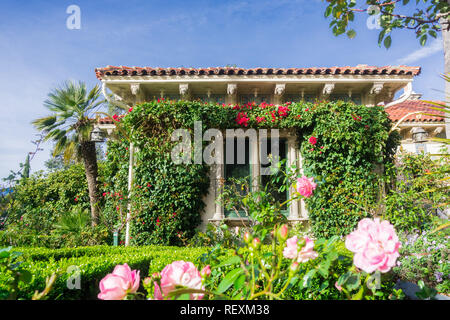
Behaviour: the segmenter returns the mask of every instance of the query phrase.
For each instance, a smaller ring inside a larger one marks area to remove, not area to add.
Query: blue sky
[[[355,39],[349,39],[345,36],[335,37],[328,27],[329,21],[324,18],[325,3],[319,0],[271,0],[223,1],[213,0],[191,1],[150,0],[32,1],[1,0],[0,5],[0,69],[1,107],[0,128],[0,178],[6,177],[10,169],[18,170],[19,164],[34,147],[30,141],[35,139],[36,130],[29,124],[32,120],[48,114],[42,103],[51,89],[68,79],[85,81],[89,86],[99,83],[95,76],[94,68],[112,65],[166,67],[213,67],[234,64],[240,67],[284,67],[339,66],[365,64],[382,66],[403,64],[422,67],[422,72],[413,83],[413,89],[423,94],[423,99],[443,99],[444,82],[438,77],[443,71],[444,60],[441,40],[429,41],[425,48],[420,46],[413,33],[406,31],[394,32],[392,47],[388,50],[377,46],[378,30],[366,27],[366,15],[358,15],[354,25],[357,35]],[[74,4],[81,8],[81,30],[66,29],[67,7]],[[43,164],[49,157],[51,146],[48,142],[31,163],[32,172],[44,168]]]

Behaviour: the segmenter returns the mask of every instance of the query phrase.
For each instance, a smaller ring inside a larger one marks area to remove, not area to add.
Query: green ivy
[[[208,165],[174,165],[170,158],[170,151],[174,145],[170,140],[171,133],[179,127],[193,131],[195,121],[202,121],[203,132],[209,128],[225,129],[230,128],[290,128],[296,131],[302,156],[305,175],[314,177],[318,185],[314,195],[306,201],[312,228],[316,236],[329,237],[333,235],[344,235],[352,231],[359,220],[368,215],[365,210],[356,204],[362,199],[370,205],[377,201],[379,177],[376,172],[386,163],[390,163],[399,141],[398,133],[389,133],[391,123],[382,106],[368,107],[342,101],[325,101],[289,103],[280,106],[264,103],[257,105],[253,103],[240,106],[225,105],[195,101],[174,101],[157,100],[136,105],[120,122],[120,127],[124,129],[130,140],[124,139],[109,143],[107,169],[108,188],[126,193],[128,170],[128,145],[131,140],[138,148],[135,185],[131,196],[134,203],[139,204],[139,213],[133,223],[133,241],[137,244],[181,244],[180,239],[190,237],[200,222],[204,205],[202,200],[208,189]],[[313,136],[318,140],[313,146],[308,139]],[[246,119],[238,125],[238,118]]]

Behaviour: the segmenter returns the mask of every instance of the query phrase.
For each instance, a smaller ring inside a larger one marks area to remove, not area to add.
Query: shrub
[[[126,263],[132,268],[140,270],[142,278],[150,274],[161,270],[163,266],[177,260],[194,260],[202,254],[206,252],[206,248],[200,248],[152,247],[118,247],[98,246],[89,248],[61,249],[54,250],[43,248],[15,248],[14,251],[23,252],[23,262],[20,267],[29,271],[33,276],[31,282],[19,284],[18,298],[30,299],[36,290],[41,291],[45,288],[45,279],[55,272],[58,276],[47,298],[52,299],[63,299],[67,300],[78,299],[97,299],[99,281],[108,273],[112,272],[115,265]],[[69,289],[67,283],[71,281],[70,277],[75,274],[66,272],[70,266],[79,267],[81,289]],[[5,288],[8,276],[5,269],[0,269],[0,291]]]
[[[421,232],[425,230],[430,230],[433,226],[433,217],[437,217],[437,210],[443,210],[448,202],[448,193],[445,187],[445,182],[439,180],[445,177],[445,172],[449,170],[450,164],[447,157],[442,157],[436,160],[432,160],[429,154],[409,154],[404,152],[398,155],[395,167],[391,165],[388,171],[388,184],[389,190],[385,200],[385,218],[390,221],[400,232]]]
[[[73,239],[67,242],[70,237],[62,237],[54,232],[56,225],[74,210],[89,210],[90,206],[89,201],[88,188],[82,163],[70,166],[66,169],[46,174],[41,171],[34,174],[29,178],[21,179],[14,189],[13,200],[7,209],[6,230],[1,239],[3,245],[24,246],[36,246],[59,247],[66,245],[86,245],[88,240],[102,228],[96,228],[95,232],[89,227],[84,228],[86,242],[77,242]],[[107,237],[102,230],[96,241],[89,241],[96,244],[102,243]],[[100,173],[104,166],[99,165]]]
[[[430,233],[425,232],[406,235],[405,233],[402,238],[402,247],[400,251],[401,256],[397,263],[397,265],[393,270],[395,274],[396,278],[406,281],[410,281],[414,283],[422,281],[428,286],[434,288],[440,293],[450,294],[450,266],[448,262],[450,250],[449,240],[450,236],[450,232],[448,228],[438,232]]]

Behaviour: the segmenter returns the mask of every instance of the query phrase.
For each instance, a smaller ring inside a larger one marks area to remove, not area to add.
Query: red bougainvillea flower
[[[288,111],[290,111],[288,107],[283,106],[279,106],[278,109],[278,114],[282,117],[286,116]]]
[[[256,118],[257,122],[258,123],[266,121],[265,117],[261,117],[257,116]]]
[[[315,145],[317,142],[317,138],[313,136],[311,136],[308,141],[313,145]]]
[[[116,114],[114,114],[113,117],[114,120],[118,122],[119,120],[119,116]]]
[[[246,113],[244,112],[239,112],[236,119],[236,123],[239,125],[241,125],[247,127],[249,119]]]

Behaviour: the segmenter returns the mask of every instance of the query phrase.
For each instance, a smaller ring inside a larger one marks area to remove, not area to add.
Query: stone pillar
[[[306,207],[305,201],[302,198],[300,201],[300,216],[302,220],[307,220],[308,218],[308,213]],[[303,167],[303,160],[300,149],[295,150],[297,151],[298,158],[297,165],[298,165],[300,169],[300,173],[303,175],[304,174]]]
[[[218,154],[218,159],[222,160],[210,167],[214,170],[214,179],[212,182],[214,185],[214,197],[216,201],[215,204],[215,212],[213,218],[209,220],[214,223],[222,220],[225,218],[223,205],[217,201],[219,197],[221,189],[225,180],[225,174],[224,170],[225,166],[224,151],[224,144],[227,139],[223,139],[222,142],[216,150]]]
[[[227,95],[226,104],[236,104],[237,102],[237,84],[233,83],[229,83],[227,87]]]
[[[274,96],[274,104],[277,105],[281,105],[282,103],[283,96],[285,92],[285,84],[277,84],[275,85]]]
[[[296,138],[292,137],[287,139],[287,147],[288,151],[287,156],[287,162],[288,166],[297,165],[297,168],[298,167],[296,150],[297,151],[295,144],[296,144]],[[288,220],[295,222],[299,221],[300,216],[299,215],[299,202],[298,200],[294,200],[289,203],[289,213]],[[291,197],[295,194],[295,189],[291,186],[289,190],[290,197]]]

